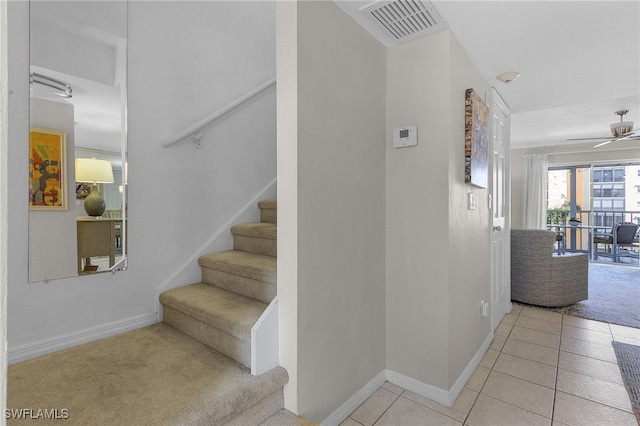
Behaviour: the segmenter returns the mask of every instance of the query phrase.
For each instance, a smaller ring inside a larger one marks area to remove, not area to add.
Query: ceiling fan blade
[[[596,145],[592,148],[597,148],[608,144],[614,141],[619,140],[620,139],[612,139],[608,140],[599,144]]]
[[[640,135],[637,135],[632,132],[627,134],[627,136],[625,136],[618,138],[611,139],[602,143],[595,145],[594,148],[599,148],[597,147],[603,146],[612,142],[616,142],[626,140],[638,140],[640,139]]]

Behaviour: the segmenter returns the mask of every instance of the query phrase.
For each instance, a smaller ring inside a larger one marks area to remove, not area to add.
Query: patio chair
[[[553,254],[557,233],[549,230],[519,229],[511,229],[511,300],[534,305],[550,307],[566,306],[588,298],[588,278],[589,258],[587,253],[567,253],[563,255]]]
[[[594,233],[594,260],[601,256],[612,258],[615,263],[623,257],[627,257],[638,258],[638,229],[640,225],[628,222],[623,222],[615,225],[611,231],[607,233]]]

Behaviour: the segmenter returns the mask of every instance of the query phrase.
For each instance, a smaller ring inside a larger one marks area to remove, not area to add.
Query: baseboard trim
[[[448,405],[449,397],[449,392],[440,388],[428,384],[393,371],[387,370],[387,380],[392,383],[414,393],[442,404],[444,405]]]
[[[366,384],[320,424],[322,426],[338,426],[357,408],[379,388],[385,382],[387,370],[383,370]]]
[[[477,368],[492,342],[494,336],[493,332],[490,332],[485,339],[483,343],[474,356],[460,375],[452,387],[449,392],[449,403],[444,405],[452,406],[456,399],[475,370]]]
[[[412,378],[390,370],[386,369],[381,372],[366,384],[335,411],[319,424],[322,426],[338,426],[357,408],[381,386],[387,381],[419,395],[449,407],[451,407],[484,356],[490,345],[493,339],[493,332],[490,332],[479,349],[463,371],[449,391],[424,383]]]
[[[8,354],[8,363],[9,365],[24,361],[86,343],[112,336],[157,323],[157,314],[154,312],[136,316],[123,320],[113,322],[52,338],[45,339],[13,348],[9,347]]]
[[[258,201],[265,197],[265,194],[272,191],[277,182],[277,178],[275,178],[266,186],[242,208],[228,221],[223,225],[189,257],[181,264],[160,284],[156,287],[157,315],[158,322],[162,322],[162,307],[159,301],[159,295],[164,291],[172,288],[171,284],[177,276],[194,262],[197,262],[198,258],[217,240],[234,225],[238,223],[240,217],[247,212],[248,208],[255,208]]]

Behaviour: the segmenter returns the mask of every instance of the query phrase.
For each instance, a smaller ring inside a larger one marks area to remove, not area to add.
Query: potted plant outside
[[[578,219],[574,217],[569,218],[569,221],[568,221],[571,226],[577,226],[581,224],[581,221]]]

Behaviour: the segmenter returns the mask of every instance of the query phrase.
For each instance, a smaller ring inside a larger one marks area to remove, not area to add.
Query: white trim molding
[[[366,384],[335,411],[319,424],[322,426],[338,426],[356,409],[365,401],[381,386],[387,381],[419,395],[439,403],[446,406],[451,407],[469,379],[477,367],[487,351],[493,339],[493,331],[485,339],[483,343],[456,381],[449,391],[444,390],[390,370],[385,369]]]
[[[279,365],[279,337],[278,333],[279,315],[279,299],[277,294],[258,319],[251,329],[251,375],[260,375]]]
[[[448,393],[448,403],[444,403],[442,404],[451,407],[458,396],[482,360],[492,342],[494,335],[493,331],[488,334],[483,343],[474,356],[460,375]]]
[[[12,348],[10,347],[8,352],[9,364],[13,364],[83,344],[109,337],[157,323],[157,314],[154,312],[136,316],[121,320],[89,328],[60,336],[45,339],[31,343]]]
[[[347,417],[365,401],[387,380],[387,374],[388,370],[383,370],[366,384],[335,411],[319,424],[322,426],[336,426],[343,422]]]

